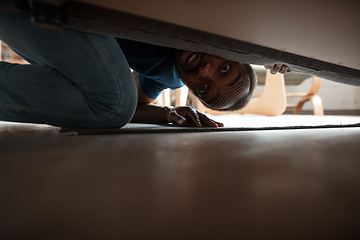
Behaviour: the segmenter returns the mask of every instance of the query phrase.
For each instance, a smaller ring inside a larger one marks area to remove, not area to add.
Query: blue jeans
[[[0,120],[33,123],[40,123],[63,127],[90,128],[120,128],[130,121],[135,111],[137,102],[137,92],[135,83],[127,62],[115,38],[111,37],[68,30],[62,33],[45,32],[32,26],[30,22],[30,16],[26,14],[0,11],[0,39],[6,43],[17,53],[32,65],[11,64],[0,61]]]

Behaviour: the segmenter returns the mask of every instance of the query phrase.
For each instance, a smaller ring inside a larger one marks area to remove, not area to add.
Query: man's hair
[[[214,110],[219,111],[236,111],[241,109],[245,107],[249,102],[253,95],[253,93],[257,85],[257,76],[250,64],[242,64],[245,66],[246,72],[246,78],[244,78],[250,82],[250,85],[248,93],[248,94],[243,97],[238,99],[234,104],[227,108],[221,108],[223,109],[216,108],[205,102],[200,99],[203,104],[207,107]],[[242,83],[238,83],[236,84],[240,84]]]

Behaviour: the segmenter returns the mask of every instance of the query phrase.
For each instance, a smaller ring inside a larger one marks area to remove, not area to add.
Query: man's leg
[[[130,121],[136,108],[137,95],[135,83],[126,60],[115,39],[110,37],[67,30],[63,33],[53,33],[40,30],[31,25],[29,15],[9,12],[0,12],[0,39],[6,43],[23,57],[37,64],[23,65],[0,63],[0,120],[49,124],[57,126],[92,128],[106,128],[121,127]]]

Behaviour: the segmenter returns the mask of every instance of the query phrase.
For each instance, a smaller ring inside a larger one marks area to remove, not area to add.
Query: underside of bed
[[[279,63],[287,64],[292,71],[316,76],[337,82],[356,86],[360,86],[360,70],[294,54],[287,52],[242,41],[185,27],[127,13],[116,11],[78,2],[69,2],[69,12],[68,27],[76,30],[101,34],[159,45],[178,49],[203,52],[239,62],[259,65]]]
[[[349,85],[360,86],[360,57],[358,45],[360,38],[360,17],[354,9],[360,7],[360,3],[352,1],[346,1],[340,5],[335,1],[327,1],[317,2],[311,7],[307,1],[299,3],[298,8],[306,8],[293,13],[290,8],[286,11],[274,11],[265,16],[268,7],[263,7],[261,12],[239,13],[239,17],[227,18],[227,15],[236,14],[239,8],[265,2],[257,1],[249,3],[225,1],[223,5],[230,5],[216,17],[211,15],[220,11],[217,1],[186,1],[182,2],[176,1],[170,3],[160,0],[152,2],[139,0],[129,1],[123,0],[115,1],[105,0],[101,2],[90,0],[73,1],[53,0],[0,0],[0,8],[15,6],[21,10],[32,11],[32,16],[40,22],[44,19],[54,25],[64,22],[69,29],[106,35],[139,41],[172,48],[206,53],[243,63],[262,65],[280,63],[288,65],[291,71],[311,75]],[[229,32],[241,37],[230,37],[231,34],[222,34],[218,27],[212,33],[201,29],[211,29],[211,23],[218,25],[228,25]],[[197,26],[197,29],[192,27],[187,18],[194,18],[192,8],[204,5],[204,10],[190,22]],[[175,15],[173,21],[163,21],[156,17],[168,11],[167,16]],[[319,12],[319,16],[306,19],[306,13],[319,11],[325,7],[324,16]],[[302,41],[312,42],[310,34],[317,34],[314,43],[302,45]],[[183,12],[179,13],[173,6],[182,6]],[[287,12],[287,18],[279,18],[278,16]],[[291,34],[297,33],[298,29],[303,31],[292,38]],[[249,36],[253,37],[253,41],[243,41]],[[276,27],[288,29],[276,32]],[[323,22],[316,25],[316,20]],[[243,18],[250,21],[244,23]],[[189,14],[183,16],[184,11]],[[287,51],[287,47],[294,51]],[[287,35],[281,34],[288,31]],[[291,23],[285,23],[287,19]]]

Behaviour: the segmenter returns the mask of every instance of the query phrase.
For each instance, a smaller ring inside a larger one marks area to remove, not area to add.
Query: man
[[[247,64],[242,64],[217,57],[208,54],[177,50],[121,39],[117,40],[130,66],[139,73],[140,77],[135,79],[137,83],[138,95],[138,104],[133,121],[142,122],[162,123],[171,122],[182,125],[193,124],[200,127],[203,124],[214,127],[223,126],[222,124],[212,121],[192,107],[180,107],[172,109],[157,106],[151,104],[165,87],[175,89],[185,84],[189,87],[198,98],[207,106],[213,109],[220,110],[236,110],[244,106],[250,98],[256,83],[256,77],[251,67]]]
[[[207,54],[176,50],[111,37],[68,30],[61,34],[42,31],[33,27],[27,14],[0,11],[0,39],[9,44],[12,49],[32,65],[19,65],[0,62],[0,120],[35,123],[41,123],[64,127],[91,128],[120,128],[130,121],[148,123],[165,123],[169,122],[180,125],[188,125],[216,127],[222,127],[223,124],[212,120],[192,107],[162,107],[151,104],[160,92],[166,88],[177,88],[185,84],[208,107],[218,110],[236,110],[242,108],[250,99],[256,84],[256,77],[250,65],[238,63]],[[139,78],[134,80],[130,71],[130,67],[139,73]]]

